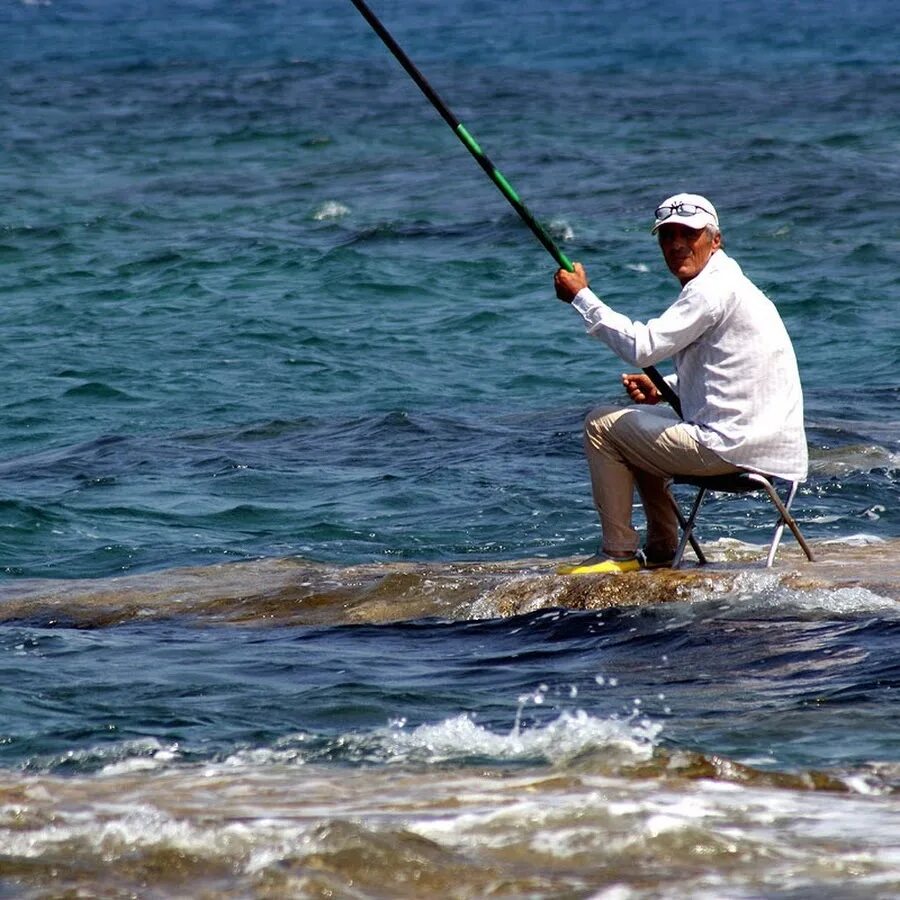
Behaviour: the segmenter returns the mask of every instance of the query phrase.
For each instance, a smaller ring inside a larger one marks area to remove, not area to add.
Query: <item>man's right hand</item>
[[[582,264],[575,261],[573,265],[574,271],[570,272],[562,268],[557,271],[554,278],[554,285],[557,298],[565,302],[570,303],[581,289],[589,286],[588,276]]]
[[[656,405],[663,398],[648,376],[643,373],[634,373],[632,374],[623,374],[622,379],[625,389],[632,401],[638,404]]]

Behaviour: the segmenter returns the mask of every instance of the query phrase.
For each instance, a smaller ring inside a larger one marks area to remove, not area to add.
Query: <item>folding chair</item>
[[[776,489],[772,478],[751,471],[743,471],[732,475],[699,477],[691,476],[675,476],[672,481],[676,484],[689,484],[699,488],[689,516],[685,519],[670,488],[669,494],[682,528],[682,536],[672,564],[673,569],[679,567],[688,543],[690,543],[701,565],[707,561],[693,533],[701,505],[708,491],[731,493],[746,493],[764,490],[779,514],[767,556],[766,567],[771,567],[784,531],[784,525],[788,525],[810,562],[815,560],[813,553],[803,536],[794,518],[789,512],[800,482],[788,481],[785,499],[781,497]]]

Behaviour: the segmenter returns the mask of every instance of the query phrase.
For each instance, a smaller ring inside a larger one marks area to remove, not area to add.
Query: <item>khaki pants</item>
[[[593,499],[601,520],[603,552],[615,557],[632,556],[640,544],[638,534],[631,524],[634,486],[639,491],[647,519],[646,551],[649,558],[663,560],[671,558],[678,544],[678,522],[666,489],[667,482],[674,475],[724,475],[741,470],[699,444],[689,435],[676,415],[668,406],[637,405],[628,407],[601,406],[591,410],[585,421],[585,448],[592,484]]]

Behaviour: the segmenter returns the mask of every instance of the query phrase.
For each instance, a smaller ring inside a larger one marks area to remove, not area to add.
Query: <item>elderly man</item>
[[[789,336],[774,305],[724,252],[717,213],[712,203],[701,195],[678,193],[657,207],[654,229],[667,266],[683,287],[675,302],[659,316],[643,325],[613,310],[591,291],[583,265],[575,264],[573,272],[558,270],[554,282],[557,296],[580,312],[589,334],[600,339],[631,366],[648,367],[672,357],[676,374],[666,379],[679,394],[683,422],[668,405],[657,405],[662,397],[644,373],[622,375],[625,389],[636,406],[598,406],[585,419],[585,442],[594,502],[601,520],[602,539],[598,553],[579,564],[558,569],[561,574],[617,573],[670,564],[678,543],[678,523],[665,487],[673,475],[725,475],[745,469],[791,480],[804,480],[807,472],[807,449],[803,419],[803,400],[796,360]],[[633,487],[637,486],[648,521],[644,549],[632,524]]]

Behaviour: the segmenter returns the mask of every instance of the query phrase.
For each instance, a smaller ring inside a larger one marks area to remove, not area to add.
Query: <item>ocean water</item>
[[[895,4],[782,2],[668,8],[647,2],[381,0],[372,7],[571,258],[585,262],[597,293],[638,320],[653,316],[677,294],[649,230],[658,200],[679,189],[704,192],[718,205],[728,251],[777,304],[795,343],[804,384],[811,470],[794,510],[820,561],[808,564],[788,534],[772,571],[761,566],[772,517],[760,497],[712,497],[699,532],[712,565],[608,579],[560,579],[556,563],[592,551],[598,537],[579,436],[589,406],[618,396],[621,365],[552,294],[552,262],[349,2],[184,0],[139,4],[34,0],[0,8],[0,409],[0,896],[604,898],[894,897],[900,894],[900,613],[900,360],[897,196],[900,126]]]

